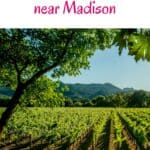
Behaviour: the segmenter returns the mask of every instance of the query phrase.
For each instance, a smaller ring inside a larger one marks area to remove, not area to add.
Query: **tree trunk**
[[[11,116],[15,107],[16,107],[19,102],[19,100],[23,92],[24,88],[25,87],[21,84],[19,85],[18,86],[12,98],[9,103],[8,107],[6,109],[3,113],[1,118],[0,119],[0,137],[1,139],[1,135],[3,130],[7,123],[7,122]]]

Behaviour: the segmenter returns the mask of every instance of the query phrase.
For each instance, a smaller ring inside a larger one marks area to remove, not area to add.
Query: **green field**
[[[142,150],[146,150],[150,149],[150,109],[140,109],[136,108],[132,109],[97,108],[19,108],[13,115],[3,133],[3,138],[1,141],[1,149],[24,149],[22,148],[31,149],[58,149],[63,150],[72,149],[74,150],[79,149],[83,150],[98,149],[121,150],[119,149],[127,150],[134,149],[138,148]],[[1,112],[3,111],[1,108]]]

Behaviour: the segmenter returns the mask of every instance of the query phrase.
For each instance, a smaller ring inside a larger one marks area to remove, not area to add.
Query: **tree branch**
[[[71,31],[73,32],[69,35],[68,36],[66,43],[63,49],[63,53],[62,51],[61,55],[60,54],[56,60],[58,60],[52,64],[54,65],[52,65],[47,67],[41,70],[36,73],[28,80],[23,84],[27,87],[29,84],[30,84],[35,80],[45,73],[49,71],[50,71],[58,66],[62,63],[64,63],[63,59],[65,56],[66,55],[68,46],[71,41],[72,40],[75,33],[75,31]],[[61,57],[61,60],[60,58]]]

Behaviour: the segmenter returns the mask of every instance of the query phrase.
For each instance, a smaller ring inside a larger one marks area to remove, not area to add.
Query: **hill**
[[[14,91],[9,89],[5,87],[0,87],[0,107],[4,107],[8,106],[8,104],[10,97],[12,97],[14,93]]]
[[[132,88],[128,88],[122,89],[110,83],[98,84],[79,84],[81,83],[73,84],[66,84],[62,83],[62,85],[64,85],[68,86],[69,90],[65,92],[64,93],[65,96],[75,99],[76,98],[87,98],[89,99],[99,95],[107,96],[110,95],[123,92],[124,93],[136,91]]]
[[[122,89],[110,83],[98,84],[83,84],[79,83],[73,84],[65,84],[61,82],[61,87],[66,86],[70,89],[69,90],[65,92],[64,93],[65,96],[75,99],[76,98],[86,98],[90,99],[99,95],[107,96],[113,94],[123,92],[131,92],[136,91],[132,88],[128,88]],[[1,99],[5,97],[11,97],[13,95],[14,91],[9,89],[5,87],[0,87],[0,97]]]
[[[11,97],[13,95],[14,91],[8,88],[4,87],[0,87],[0,98],[7,97]]]

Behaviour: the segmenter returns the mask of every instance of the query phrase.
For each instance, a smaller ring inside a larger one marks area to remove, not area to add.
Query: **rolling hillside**
[[[7,97],[11,97],[13,95],[14,91],[9,89],[5,87],[0,87],[0,98]]]
[[[72,98],[89,98],[89,99],[99,95],[101,95],[105,96],[117,93],[124,92],[132,92],[135,90],[132,88],[128,88],[122,89],[116,86],[111,84],[112,83],[96,84],[79,84],[81,83],[73,84],[65,84],[61,82],[61,87],[65,85],[66,86],[70,89],[69,90],[65,92],[64,93],[65,96]],[[1,97],[5,96],[10,97],[12,96],[14,92],[13,91],[9,89],[4,87],[0,87],[0,97]]]
[[[69,88],[69,90],[64,93],[65,95],[66,96],[72,98],[89,98],[89,99],[99,95],[101,95],[105,96],[117,93],[124,92],[132,92],[135,90],[132,88],[128,88],[122,89],[116,86],[111,84],[112,83],[96,84],[79,84],[81,83],[75,84],[63,84],[62,82],[62,85],[67,85]]]

